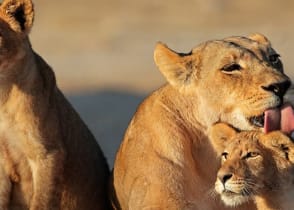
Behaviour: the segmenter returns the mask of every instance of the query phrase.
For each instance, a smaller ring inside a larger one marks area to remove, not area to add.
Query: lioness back
[[[222,201],[229,206],[235,207],[250,200],[254,200],[258,209],[262,210],[266,209],[271,210],[285,210],[293,208],[294,202],[292,197],[294,192],[294,144],[289,137],[279,131],[275,131],[265,134],[261,132],[253,131],[246,131],[238,132],[234,129],[226,124],[221,123],[214,125],[211,129],[211,137],[212,143],[218,154],[221,156],[222,162],[221,166],[217,173],[217,178],[215,184],[215,189],[217,193],[221,195]]]

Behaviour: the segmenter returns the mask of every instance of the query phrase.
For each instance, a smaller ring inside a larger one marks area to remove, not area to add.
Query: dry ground
[[[122,138],[125,129],[138,104],[144,96],[164,83],[163,78],[157,70],[153,62],[153,49],[157,41],[163,41],[175,50],[186,52],[199,43],[211,39],[217,39],[232,35],[244,35],[254,32],[260,32],[268,36],[282,57],[287,73],[294,79],[294,60],[292,56],[294,49],[294,31],[293,27],[294,13],[294,1],[290,0],[245,0],[104,0],[53,0],[47,1],[35,0],[35,8],[36,12],[35,25],[31,34],[31,40],[36,51],[43,56],[54,69],[56,73],[59,85],[75,106],[96,136],[104,151],[111,165],[112,165],[115,152]]]

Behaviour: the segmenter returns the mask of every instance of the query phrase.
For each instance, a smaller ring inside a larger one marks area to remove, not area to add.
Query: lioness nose
[[[267,91],[271,91],[272,92],[281,98],[282,98],[290,86],[291,84],[292,83],[288,80],[285,81],[280,83],[278,83],[270,84],[270,85],[266,87],[264,86],[262,86],[263,89]]]
[[[218,179],[224,184],[234,175],[232,173],[228,173],[220,171],[217,175]]]

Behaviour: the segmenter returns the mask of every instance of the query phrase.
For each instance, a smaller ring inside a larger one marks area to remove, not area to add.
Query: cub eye
[[[280,146],[282,150],[284,153],[286,159],[289,160],[289,147],[287,147],[287,146],[283,144]]]
[[[227,65],[222,68],[221,70],[224,72],[228,72],[229,74],[229,72],[238,71],[242,69],[242,68],[239,64],[235,63],[233,63],[228,65]]]
[[[254,158],[260,155],[259,154],[258,152],[257,152],[248,152],[244,158],[246,159],[250,158]]]
[[[269,56],[269,61],[273,64],[277,64],[280,60],[279,59],[280,55],[278,54],[274,54]]]
[[[227,159],[228,153],[227,152],[223,152],[221,155],[222,159],[225,160]]]

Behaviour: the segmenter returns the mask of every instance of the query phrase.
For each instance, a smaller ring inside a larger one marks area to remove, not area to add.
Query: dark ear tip
[[[155,52],[159,50],[165,49],[169,49],[167,45],[165,43],[158,41],[155,46]]]
[[[156,46],[158,45],[162,45],[166,46],[166,44],[160,41],[157,41]]]

